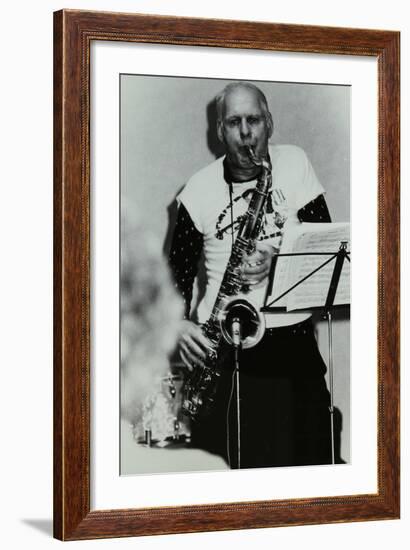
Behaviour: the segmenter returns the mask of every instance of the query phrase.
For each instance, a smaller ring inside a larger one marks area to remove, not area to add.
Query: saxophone
[[[265,329],[264,316],[249,301],[236,297],[241,293],[249,292],[249,285],[244,284],[242,277],[242,265],[245,255],[253,253],[256,248],[256,243],[262,228],[264,211],[268,194],[272,185],[271,164],[267,159],[257,157],[251,147],[247,146],[246,150],[251,160],[256,166],[260,166],[261,171],[247,211],[242,218],[215,303],[209,319],[202,327],[203,333],[210,342],[210,347],[203,365],[196,365],[188,375],[183,388],[182,412],[194,420],[208,412],[212,406],[213,399],[221,369],[221,362],[222,345],[224,340],[233,345],[232,326],[233,322],[239,318],[241,323],[241,348],[247,348],[256,345],[263,336]]]

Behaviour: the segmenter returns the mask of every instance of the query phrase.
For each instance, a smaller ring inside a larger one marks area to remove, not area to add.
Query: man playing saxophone
[[[268,145],[274,129],[265,94],[251,83],[240,82],[230,84],[216,96],[217,135],[225,147],[226,154],[195,174],[188,182],[178,197],[179,210],[170,253],[170,265],[174,275],[175,283],[185,302],[185,317],[180,329],[179,346],[180,357],[190,371],[205,363],[210,344],[200,326],[208,320],[221,284],[240,223],[249,206],[261,169],[251,158],[265,159],[271,166],[272,185],[266,201],[261,229],[254,250],[244,258],[241,267],[241,277],[248,290],[247,297],[258,308],[262,307],[273,255],[279,250],[285,224],[308,222],[330,222],[330,217],[321,186],[305,153],[300,148],[289,145]],[[265,314],[266,331],[261,341],[255,347],[241,351],[240,365],[241,383],[240,397],[241,409],[241,468],[330,463],[331,459],[329,431],[329,397],[324,378],[326,368],[318,350],[309,313],[303,312]],[[233,361],[229,354],[222,367],[211,412],[192,425],[192,445],[220,455],[234,468],[235,412],[231,406]],[[191,303],[194,283],[201,254],[205,256],[206,288],[197,310],[197,322],[191,320]]]

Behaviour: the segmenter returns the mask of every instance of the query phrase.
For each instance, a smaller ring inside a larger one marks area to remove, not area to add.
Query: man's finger
[[[187,347],[190,353],[203,360],[206,358],[206,353],[202,348],[195,340],[195,336],[190,335],[183,340],[183,341]]]
[[[261,282],[269,275],[270,269],[270,265],[265,265],[263,269],[259,272],[247,272],[244,278],[244,282],[249,285],[255,285]]]
[[[253,267],[248,267],[244,268],[243,273],[245,277],[247,277],[260,274],[266,270],[266,266],[263,264],[261,265],[257,265]]]
[[[192,363],[200,363],[201,365],[205,364],[203,362],[206,356],[199,346],[192,340],[182,340],[181,345],[186,354]]]
[[[200,362],[200,359],[195,356],[190,350],[188,346],[184,342],[180,342],[180,351],[182,351],[183,352],[185,357],[191,366],[192,367],[193,367],[198,363]]]
[[[268,252],[264,249],[265,250],[257,250],[252,253],[253,254],[245,255],[245,259],[244,257],[246,263],[256,263],[263,262],[265,259]]]
[[[206,355],[208,351],[211,347],[211,345],[209,341],[205,336],[202,331],[199,327],[196,327],[196,330],[192,333],[192,337],[196,340],[195,341],[202,347],[206,357]]]
[[[256,265],[253,266],[245,265],[243,271],[245,277],[251,275],[257,275],[269,271],[269,267],[270,263],[264,262],[263,263]]]
[[[190,372],[192,372],[194,368],[189,361],[185,353],[181,348],[180,350],[180,356],[183,362],[186,366]]]

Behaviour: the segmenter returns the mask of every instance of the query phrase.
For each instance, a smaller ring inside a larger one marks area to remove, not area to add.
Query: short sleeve
[[[302,182],[298,194],[298,209],[302,208],[320,195],[324,195],[325,191],[318,179],[313,167],[305,152],[301,149],[299,149],[300,155],[301,168]]]
[[[201,195],[198,191],[198,187],[192,179],[187,182],[187,183],[180,193],[178,194],[177,199],[178,205],[182,203],[189,215],[195,227],[199,232],[203,234],[204,232],[201,213]]]
[[[273,169],[272,173],[273,185],[281,190],[286,198],[289,208],[295,213],[318,196],[324,193],[324,189],[318,179],[311,163],[303,149],[297,146],[291,145],[280,145],[273,147],[271,156]]]

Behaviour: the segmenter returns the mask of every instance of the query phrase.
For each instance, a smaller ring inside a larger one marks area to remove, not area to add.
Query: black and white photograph
[[[120,192],[121,216],[120,305],[120,392],[121,396],[120,475],[341,464],[351,461],[350,424],[350,100],[351,86],[319,83],[257,81],[120,74]]]
[[[407,550],[410,536],[410,437],[406,437],[410,419],[409,351],[404,332],[409,323],[410,210],[409,157],[410,123],[410,19],[401,0],[370,4],[349,0],[337,5],[326,1],[249,2],[138,0],[92,0],[24,2],[2,4],[2,133],[2,300],[2,546],[8,550],[48,550],[64,542],[74,542],[76,550],[141,548],[145,550],[274,549],[348,550],[363,541],[374,550]]]

